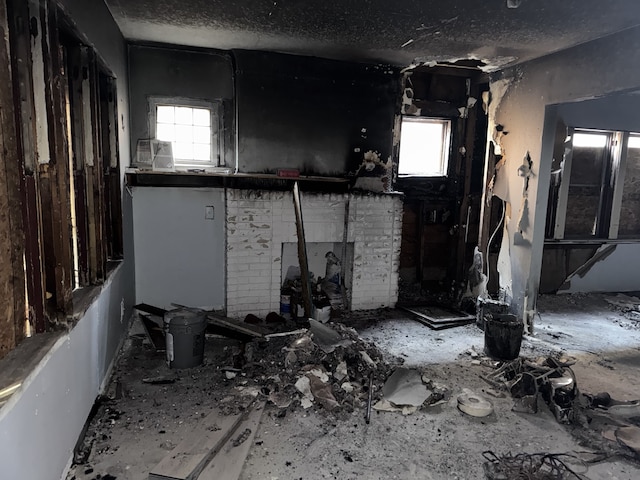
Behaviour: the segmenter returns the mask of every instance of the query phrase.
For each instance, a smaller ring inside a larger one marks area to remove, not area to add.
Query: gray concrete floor
[[[498,454],[512,453],[608,451],[606,441],[597,434],[585,436],[557,423],[544,403],[536,415],[511,412],[511,398],[492,398],[494,413],[482,419],[467,416],[456,408],[456,397],[466,388],[481,394],[489,386],[479,377],[491,368],[471,364],[470,348],[482,353],[484,342],[483,332],[473,325],[436,332],[393,311],[362,323],[362,314],[357,324],[369,323],[360,332],[364,338],[372,341],[388,355],[402,358],[407,366],[415,367],[434,380],[448,386],[449,394],[445,403],[406,416],[396,413],[375,413],[369,426],[364,421],[363,412],[357,410],[348,418],[338,418],[313,409],[305,411],[299,409],[280,419],[272,406],[267,408],[241,477],[245,480],[254,479],[475,479],[484,478],[482,451],[491,450]],[[218,367],[225,354],[224,346],[208,343],[205,364],[201,367],[179,372],[180,381],[173,385],[152,386],[139,382],[142,377],[169,373],[161,356],[155,355],[139,337],[134,337],[122,355],[114,378],[123,388],[125,395],[109,404],[110,412],[101,412],[93,423],[89,434],[96,437],[87,463],[73,468],[68,479],[94,479],[107,475],[120,479],[146,479],[149,471],[195,426],[204,413],[218,406],[221,395],[219,384],[212,383],[220,374]],[[580,391],[593,393],[606,391],[619,400],[640,399],[640,322],[607,304],[602,295],[542,296],[534,335],[523,338],[521,354],[532,357],[561,352],[577,359],[574,369]],[[640,478],[640,465],[620,456],[611,456],[599,463],[590,465],[584,478],[628,480]]]

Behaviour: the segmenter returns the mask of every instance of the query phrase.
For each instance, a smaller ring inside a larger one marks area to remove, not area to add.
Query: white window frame
[[[222,164],[223,141],[222,140],[222,102],[218,101],[211,101],[182,97],[149,96],[148,99],[148,117],[149,121],[148,130],[151,138],[156,139],[157,115],[157,106],[164,106],[185,107],[196,108],[205,108],[210,111],[211,159],[207,162],[194,160],[188,161],[180,159],[174,159],[175,170],[203,169],[208,169],[218,167]]]
[[[452,122],[450,118],[432,117],[410,116],[404,115],[401,120],[400,146],[398,164],[398,175],[403,178],[416,177],[427,177],[431,178],[442,177],[447,177],[448,173],[450,154],[450,150],[452,131]],[[401,173],[402,157],[402,126],[406,123],[438,124],[443,126],[441,144],[441,152],[439,162],[439,171],[433,173],[424,171],[420,172],[411,172]]]

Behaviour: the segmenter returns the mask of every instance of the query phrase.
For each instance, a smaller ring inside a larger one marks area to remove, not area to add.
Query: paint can
[[[513,360],[519,356],[520,351],[524,325],[515,315],[509,314],[501,314],[485,317],[484,341],[485,340],[484,350],[487,355],[498,360]]]
[[[286,318],[290,318],[291,310],[291,296],[289,295],[283,294],[281,295],[280,306],[280,314]]]

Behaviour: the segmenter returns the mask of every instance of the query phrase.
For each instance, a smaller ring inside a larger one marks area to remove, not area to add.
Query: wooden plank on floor
[[[198,480],[237,480],[240,476],[246,459],[253,444],[256,433],[260,423],[265,403],[258,404],[244,421],[239,426],[236,432],[225,444],[202,472]]]
[[[164,331],[162,323],[158,323],[153,320],[147,315],[140,314],[140,318],[148,338],[151,342],[157,352],[166,352],[166,340]]]
[[[161,317],[163,317],[167,310],[144,303],[141,303],[134,306],[135,309],[149,314]]]
[[[192,432],[165,457],[149,474],[149,480],[195,480],[212,458],[232,436],[243,419],[243,415],[223,416],[216,410],[207,416],[196,430]]]
[[[264,333],[258,330],[259,327],[253,326],[247,326],[249,324],[241,325],[232,320],[210,312],[206,317],[210,324],[212,324],[217,327],[224,329],[235,331],[243,335],[254,338],[264,338]]]

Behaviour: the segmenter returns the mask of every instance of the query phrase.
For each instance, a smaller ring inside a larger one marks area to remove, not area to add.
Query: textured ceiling
[[[401,66],[423,62],[441,62],[469,59],[483,60],[492,68],[521,62],[632,27],[640,24],[640,2],[636,0],[269,0],[106,0],[125,37],[130,40],[222,49],[245,49],[266,50],[347,60],[383,62]]]

